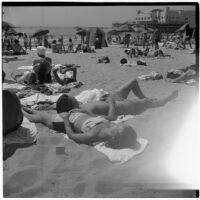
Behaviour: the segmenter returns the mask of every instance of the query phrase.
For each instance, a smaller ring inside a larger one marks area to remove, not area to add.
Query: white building
[[[193,27],[195,26],[195,11],[193,10],[171,10],[170,7],[166,7],[165,9],[154,9],[147,13],[145,13],[139,10],[138,9],[137,14],[135,18],[135,22],[138,23],[146,24],[153,23],[173,24],[183,24],[189,22],[192,28]]]

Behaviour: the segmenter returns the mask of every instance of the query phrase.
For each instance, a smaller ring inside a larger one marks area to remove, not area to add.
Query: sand
[[[150,109],[126,122],[132,125],[139,136],[148,139],[149,143],[144,152],[123,165],[119,165],[112,163],[102,154],[98,152],[93,148],[86,145],[79,145],[72,141],[64,139],[63,135],[55,132],[41,125],[37,125],[39,131],[37,144],[29,147],[17,149],[13,155],[4,161],[3,184],[4,197],[66,197],[70,198],[75,197],[105,198],[146,197],[190,197],[195,194],[186,190],[182,191],[170,190],[170,192],[166,189],[187,189],[186,182],[180,180],[169,171],[167,165],[169,156],[171,151],[177,144],[182,133],[180,131],[187,120],[193,106],[196,101],[197,93],[196,87],[183,84],[176,84],[167,82],[163,80],[155,81],[140,81],[139,83],[143,91],[148,97],[161,98],[166,96],[174,90],[178,88],[179,93],[178,97],[164,106],[159,108]],[[123,67],[119,65],[120,58],[125,57],[124,48],[117,46],[112,46],[99,50],[93,54],[84,53],[70,54],[48,54],[52,59],[54,63],[73,63],[81,66],[78,70],[78,80],[85,84],[81,87],[73,90],[68,94],[75,95],[86,89],[101,88],[109,92],[112,91],[131,78],[150,73],[152,71],[157,71],[164,75],[169,69],[173,68],[178,69],[195,63],[195,55],[188,53],[192,50],[184,50],[180,51],[167,49],[163,49],[164,52],[173,56],[174,58],[157,59],[143,58],[147,62],[147,66]],[[32,51],[29,55],[19,56],[17,60],[2,64],[8,79],[12,71],[16,70],[20,66],[32,64],[32,60],[36,57],[36,52]],[[106,56],[110,57],[111,63],[108,64],[96,64],[99,56]],[[191,132],[188,139],[197,137],[195,132]],[[132,93],[129,98],[136,98]]]

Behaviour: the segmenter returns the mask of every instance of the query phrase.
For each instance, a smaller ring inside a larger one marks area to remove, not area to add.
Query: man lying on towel
[[[119,147],[130,147],[134,142],[136,138],[134,130],[129,126],[122,124],[117,125],[111,121],[116,119],[117,115],[128,114],[138,114],[142,112],[148,108],[153,108],[165,105],[169,101],[173,99],[178,95],[177,91],[172,92],[172,94],[165,98],[160,100],[152,100],[145,97],[139,87],[137,80],[134,79],[118,89],[116,93],[107,97],[107,101],[103,101],[93,102],[79,106],[78,102],[75,98],[65,95],[61,96],[57,102],[57,112],[61,114],[54,114],[54,115],[44,111],[33,111],[24,107],[23,114],[32,122],[41,123],[52,129],[62,132],[66,132],[69,137],[78,143],[91,144],[97,142],[106,141],[110,147],[114,148],[115,146]],[[126,99],[128,95],[131,90],[141,99],[137,100],[130,100]]]

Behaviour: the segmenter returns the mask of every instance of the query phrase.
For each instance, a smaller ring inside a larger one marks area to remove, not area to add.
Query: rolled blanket
[[[37,129],[35,125],[35,123],[31,123],[26,117],[24,117],[21,126],[16,130],[10,133],[3,137],[3,143],[6,144],[20,143],[22,144],[26,143],[31,144],[36,142],[37,138],[37,133],[38,133]]]

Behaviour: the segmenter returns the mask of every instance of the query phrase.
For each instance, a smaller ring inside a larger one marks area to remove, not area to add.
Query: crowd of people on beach
[[[3,90],[3,137],[19,128],[22,125],[24,116],[31,122],[36,123],[41,123],[49,128],[57,131],[66,133],[68,137],[78,143],[92,145],[97,142],[104,142],[112,148],[131,148],[136,141],[137,136],[133,128],[129,125],[112,123],[120,115],[137,115],[149,108],[154,108],[163,106],[168,102],[177,97],[178,91],[174,91],[168,96],[161,99],[153,99],[149,98],[142,92],[137,79],[133,78],[111,94],[105,94],[100,97],[98,101],[90,102],[85,104],[81,104],[73,97],[66,94],[69,90],[65,90],[70,83],[78,83],[74,86],[80,87],[82,83],[77,81],[77,70],[80,66],[73,64],[63,64],[53,65],[51,58],[46,56],[46,48],[51,48],[53,53],[91,52],[95,52],[95,48],[83,43],[76,45],[73,44],[72,38],[69,38],[67,48],[65,47],[63,37],[61,37],[57,40],[53,40],[50,44],[47,37],[37,37],[37,58],[33,60],[33,69],[16,75],[10,74],[15,82],[27,87],[18,93],[8,89]],[[165,57],[158,44],[163,41],[163,46],[167,46],[169,41],[176,42],[177,46],[185,48],[186,41],[191,46],[191,39],[193,36],[190,31],[188,34],[186,29],[185,34],[179,33],[175,36],[169,38],[164,41],[157,25],[151,37],[146,33],[143,34],[143,51],[137,47],[130,48],[131,39],[129,34],[123,41],[124,47],[128,48],[124,51],[129,57],[148,56],[152,52],[149,48],[149,40],[151,40],[154,47],[153,53]],[[50,84],[52,83],[59,83],[58,89],[62,87],[65,89],[60,91],[61,95],[54,104],[50,103],[47,110],[56,110],[56,114],[51,114],[44,109],[39,111],[34,110],[29,107],[22,106],[19,99],[30,95],[30,92],[36,91],[48,95],[53,94],[45,84]],[[166,81],[177,83],[188,81],[192,78],[197,79],[197,65],[193,65],[182,69],[169,71],[166,76]],[[27,53],[28,45],[31,50],[27,35],[23,33],[24,48],[19,44],[19,40],[5,36],[3,42],[3,54],[12,50],[12,55],[19,55]],[[139,99],[135,100],[127,98],[131,91]],[[105,62],[99,59],[97,63],[110,63],[109,57],[104,57]],[[122,65],[130,64],[125,58],[120,61]],[[5,81],[6,73],[2,70],[2,80]],[[12,110],[12,118],[8,110]],[[23,91],[27,94],[22,94]],[[96,41],[98,44],[98,37]],[[163,77],[159,77],[161,80]],[[146,63],[141,64],[146,65]]]

